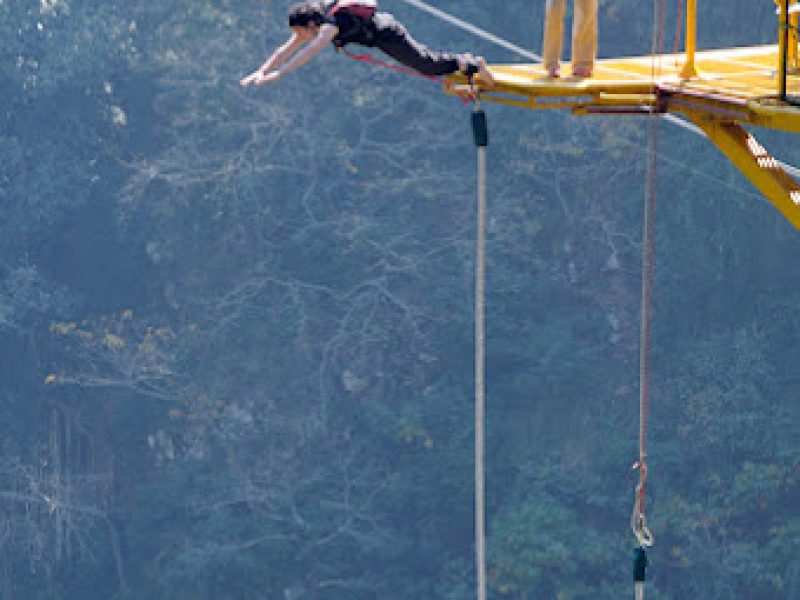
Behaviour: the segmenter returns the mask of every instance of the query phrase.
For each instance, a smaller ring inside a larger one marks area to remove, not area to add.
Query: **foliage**
[[[329,52],[272,87],[243,91],[237,81],[287,36],[282,3],[179,0],[171,3],[0,0],[0,260],[0,539],[0,596],[11,598],[282,598],[286,600],[462,599],[473,594],[472,314],[474,169],[467,111],[431,84],[361,65]],[[644,121],[539,114],[491,106],[487,461],[490,588],[498,598],[618,598],[629,592],[631,537],[628,532],[638,425],[639,263],[646,139]],[[800,271],[797,234],[705,142],[663,125],[660,130],[648,506],[655,535],[648,598],[800,598],[800,457],[797,450]],[[701,5],[700,46],[769,42],[775,33],[771,2],[756,15],[751,1]],[[542,3],[466,4],[442,0],[441,7],[526,46],[539,44]],[[631,0],[601,1],[601,54],[638,53],[651,48],[652,14]],[[467,48],[501,61],[510,56],[399,3],[388,4],[421,40],[445,48]],[[795,140],[776,138],[767,144],[782,159],[798,162]],[[669,48],[676,7],[670,4],[664,43]]]

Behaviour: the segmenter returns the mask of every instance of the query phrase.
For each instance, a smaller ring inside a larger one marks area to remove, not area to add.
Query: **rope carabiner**
[[[635,536],[640,547],[651,547],[654,543],[654,538],[648,527],[645,515],[644,514],[634,515],[632,517],[632,523],[631,525],[634,536]]]
[[[651,547],[654,543],[654,538],[647,525],[646,515],[644,509],[644,493],[647,476],[646,457],[641,457],[643,458],[632,466],[640,471],[640,477],[639,482],[636,486],[634,503],[631,516],[631,529],[640,547]]]

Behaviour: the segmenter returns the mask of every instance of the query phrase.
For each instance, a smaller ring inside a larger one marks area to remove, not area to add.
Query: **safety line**
[[[652,304],[655,259],[654,244],[655,209],[657,193],[657,181],[659,114],[651,112],[648,118],[648,133],[642,231],[640,332],[639,379],[639,458],[635,465],[639,472],[639,480],[635,490],[634,506],[631,517],[631,527],[638,544],[635,555],[634,573],[635,595],[636,600],[644,600],[645,587],[646,548],[653,544],[653,539],[647,525],[645,504],[648,469],[647,437],[648,429],[650,373],[650,349],[652,334]],[[656,70],[660,71],[664,40],[665,18],[665,0],[653,0],[653,32],[651,54],[651,71],[655,79]]]
[[[673,124],[704,138],[709,137],[701,129],[694,124],[669,113],[665,113],[661,117]],[[776,159],[775,159],[777,163],[782,169],[796,178],[800,178],[800,168]]]
[[[784,170],[792,175],[797,178],[800,178],[800,169],[791,165],[785,163],[776,159],[777,164]]]
[[[429,13],[442,20],[471,33],[489,42],[512,51],[519,55],[537,62],[542,62],[542,57],[517,45],[463,20],[439,9],[421,0],[400,0],[419,9]]]
[[[662,118],[678,126],[698,135],[703,137],[707,137],[705,133],[701,129],[695,125],[676,116],[670,113],[662,113]]]
[[[681,38],[683,19],[684,4],[684,0],[679,0],[677,13],[676,20],[676,26],[674,40],[673,53],[678,55]]]

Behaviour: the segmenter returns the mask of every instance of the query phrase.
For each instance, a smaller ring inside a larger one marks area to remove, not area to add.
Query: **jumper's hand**
[[[259,86],[272,82],[277,81],[282,75],[281,71],[272,71],[266,74],[262,74],[262,76],[255,81],[255,84]]]
[[[259,70],[252,73],[240,81],[240,83],[244,88],[252,84],[259,86],[275,81],[280,78],[281,74],[279,71],[272,71],[266,74]]]
[[[243,87],[247,87],[261,77],[261,72],[262,71],[258,70],[241,79],[239,84]]]

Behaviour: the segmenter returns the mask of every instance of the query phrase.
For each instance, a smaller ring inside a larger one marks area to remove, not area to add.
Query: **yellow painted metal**
[[[776,0],[778,7],[779,22],[778,31],[778,56],[777,67],[778,71],[777,84],[777,93],[784,98],[787,91],[785,87],[787,63],[783,58],[788,51],[787,44],[788,37],[786,31],[789,25],[789,17],[787,7],[789,0]]]
[[[800,10],[796,10],[791,13],[789,18],[790,24],[790,35],[789,33],[790,44],[788,54],[789,59],[790,73],[793,72],[797,74],[800,69],[800,56],[798,44],[800,43],[799,28],[800,30]],[[793,8],[800,9],[800,3],[796,3]]]
[[[796,228],[800,229],[800,184],[787,174],[781,166],[752,135],[735,122],[720,121],[709,118],[706,113],[688,111],[688,115],[696,125],[702,129],[708,137],[722,152],[781,212]]]
[[[800,1],[796,0],[790,0],[788,14],[786,12],[786,4],[784,0],[774,0],[778,7],[778,26],[779,36],[778,41],[779,53],[777,67],[780,71],[783,67],[783,62],[781,58],[783,55],[783,49],[787,39],[784,35],[784,29],[788,27],[787,67],[790,73],[794,72],[796,74],[798,69],[800,69],[800,60],[798,54],[798,26],[800,23]]]
[[[683,53],[654,56],[641,56],[597,60],[592,78],[550,78],[540,64],[503,64],[489,66],[496,83],[491,90],[479,85],[482,100],[535,110],[566,109],[580,115],[593,114],[627,114],[647,112],[677,112],[685,115],[698,125],[710,139],[796,227],[800,228],[800,187],[742,126],[754,126],[800,134],[800,105],[782,101],[775,92],[780,74],[776,67],[780,48],[775,44],[741,48],[695,51],[693,60]],[[800,95],[800,71],[794,67],[787,74],[787,92],[790,97]],[[447,91],[454,93],[465,90],[466,79],[454,74],[448,78]],[[699,76],[685,78],[686,64],[693,64]],[[794,1],[790,19],[800,15],[800,0]],[[687,40],[687,51],[694,45]],[[797,45],[796,31],[792,43]],[[794,63],[798,61],[795,46]]]
[[[621,111],[643,103],[652,108],[659,103],[659,110],[679,110],[680,106],[706,111],[718,117],[750,125],[800,133],[800,107],[780,102],[776,99],[778,45],[699,51],[695,54],[695,64],[702,76],[686,81],[680,74],[687,60],[683,53],[654,56],[641,56],[597,60],[592,78],[549,78],[540,64],[502,64],[489,66],[497,84],[492,90],[482,89],[482,99],[530,109],[566,109],[592,113],[594,108],[618,107]],[[800,94],[800,73],[789,73],[787,80],[788,94]],[[465,83],[463,77],[453,76],[449,80],[457,86]]]
[[[685,43],[685,51],[686,59],[680,75],[683,80],[687,80],[699,77],[700,75],[695,63],[696,43],[696,0],[687,0]]]

